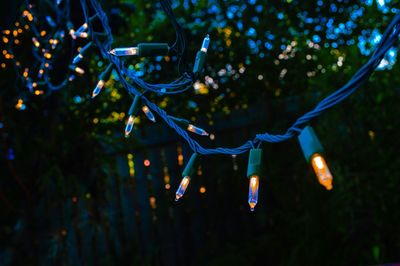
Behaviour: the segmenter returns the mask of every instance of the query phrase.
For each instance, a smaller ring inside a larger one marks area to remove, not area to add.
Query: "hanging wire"
[[[92,31],[92,38],[99,48],[102,54],[103,58],[113,63],[118,76],[122,84],[129,93],[134,96],[139,95],[144,103],[153,111],[157,113],[165,122],[171,128],[187,142],[189,146],[194,152],[205,155],[218,154],[225,154],[234,155],[244,153],[255,147],[259,147],[264,142],[276,143],[285,141],[297,136],[308,123],[313,119],[317,117],[327,110],[339,104],[355,92],[369,77],[375,70],[390,48],[394,46],[397,41],[400,30],[400,14],[396,15],[386,29],[379,44],[376,46],[375,50],[369,59],[354,75],[346,84],[323,99],[311,110],[301,116],[288,128],[284,134],[273,134],[267,133],[257,134],[253,140],[249,140],[240,146],[232,148],[219,147],[217,148],[204,148],[183,129],[161,108],[146,98],[143,92],[151,91],[161,94],[175,94],[184,92],[192,87],[194,81],[193,74],[186,70],[181,76],[171,83],[165,84],[151,84],[146,82],[127,69],[119,58],[112,56],[108,53],[113,42],[113,38],[107,17],[97,0],[80,0],[88,24],[89,10],[88,3],[90,3],[95,15],[97,15],[102,25],[104,33],[96,33]],[[184,60],[186,45],[183,29],[177,21],[173,13],[170,0],[161,0],[161,5],[173,25],[176,32],[176,40],[171,48]],[[182,60],[183,68],[187,69],[187,63]],[[127,83],[127,78],[131,79],[133,84]],[[101,39],[97,36],[107,36]]]

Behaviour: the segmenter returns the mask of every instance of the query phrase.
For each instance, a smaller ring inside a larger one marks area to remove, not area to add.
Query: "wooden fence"
[[[80,198],[68,198],[62,206],[52,204],[51,194],[47,195],[43,202],[45,217],[37,217],[43,221],[39,226],[48,227],[39,229],[42,232],[54,232],[45,243],[40,243],[40,249],[50,256],[42,260],[44,265],[128,265],[163,265],[190,265],[206,257],[218,254],[218,246],[224,243],[240,230],[244,232],[253,230],[239,221],[238,212],[249,212],[246,201],[247,187],[245,176],[247,158],[212,156],[203,160],[184,197],[178,202],[174,202],[175,191],[181,179],[181,171],[191,154],[186,144],[172,131],[157,123],[136,131],[134,137],[140,139],[143,147],[123,154],[110,155],[110,159],[116,159],[118,168],[115,174],[110,174],[102,188],[96,192],[103,197],[94,197],[83,190]],[[256,133],[268,119],[267,107],[260,103],[245,110],[237,110],[226,116],[215,117],[215,124],[212,128],[215,140],[201,141],[210,147],[217,146],[238,145]]]

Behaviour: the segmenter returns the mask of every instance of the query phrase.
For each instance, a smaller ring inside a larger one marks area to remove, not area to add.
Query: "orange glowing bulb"
[[[333,178],[331,173],[327,165],[325,159],[319,154],[317,153],[312,156],[311,161],[312,166],[320,184],[324,186],[327,190],[331,190],[332,188],[332,180]]]
[[[177,191],[176,192],[176,196],[175,201],[178,201],[184,194],[190,182],[190,178],[191,177],[187,176],[183,178]]]
[[[32,41],[36,47],[39,47],[40,46],[40,42],[36,39],[38,38],[32,37]]]
[[[249,188],[248,203],[252,212],[254,209],[257,203],[258,203],[258,199],[259,181],[259,177],[255,175],[253,176],[251,176],[249,183]]]

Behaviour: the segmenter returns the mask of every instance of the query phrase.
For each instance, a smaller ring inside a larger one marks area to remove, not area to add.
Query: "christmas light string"
[[[260,147],[263,142],[279,143],[299,135],[299,141],[307,161],[311,163],[320,183],[329,190],[332,188],[332,176],[323,156],[324,151],[314,131],[307,125],[311,120],[330,108],[340,103],[356,91],[368,78],[372,74],[384,57],[387,51],[394,46],[398,39],[400,28],[400,14],[396,15],[388,26],[374,52],[366,64],[357,71],[348,83],[323,99],[310,111],[300,117],[288,128],[284,134],[275,134],[265,133],[256,135],[254,139],[247,141],[239,147],[231,148],[220,147],[211,149],[203,147],[189,135],[187,131],[206,136],[206,131],[191,124],[188,120],[172,116],[148,99],[145,94],[151,92],[161,95],[178,94],[189,90],[201,75],[211,39],[207,34],[195,58],[193,69],[190,69],[187,57],[187,45],[183,29],[173,13],[170,0],[160,0],[161,6],[172,24],[176,33],[175,40],[171,46],[165,43],[145,43],[139,44],[135,47],[119,48],[113,48],[113,35],[109,26],[108,19],[97,0],[80,0],[86,22],[76,30],[69,19],[69,0],[62,1],[58,0],[56,5],[51,7],[56,12],[57,22],[53,21],[51,17],[46,16],[46,21],[53,30],[51,34],[42,34],[35,25],[29,25],[33,34],[33,55],[40,64],[38,78],[44,80],[39,83],[33,81],[25,69],[21,74],[22,68],[13,56],[12,49],[9,47],[10,54],[16,68],[16,72],[31,92],[40,84],[49,88],[49,92],[62,88],[75,77],[68,72],[66,80],[57,85],[52,84],[48,71],[41,73],[42,65],[53,63],[55,57],[48,51],[56,50],[59,42],[65,42],[63,31],[64,27],[73,41],[78,38],[88,39],[88,43],[75,54],[69,69],[78,74],[84,74],[84,70],[78,65],[84,58],[89,50],[96,47],[100,50],[102,57],[110,62],[104,71],[99,77],[99,81],[92,93],[93,99],[100,93],[114,70],[119,80],[133,100],[125,130],[125,137],[132,131],[134,118],[140,108],[151,121],[156,122],[153,112],[163,119],[166,124],[177,132],[188,144],[194,153],[183,171],[183,178],[176,194],[177,199],[182,197],[198,164],[200,155],[224,154],[235,155],[250,151],[248,168],[249,188],[249,205],[253,211],[258,199],[259,177],[262,173],[262,151]],[[138,77],[135,72],[125,67],[124,62],[120,57],[129,55],[146,56],[173,54],[178,58],[178,71],[180,76],[170,83],[160,84],[151,84]],[[34,20],[32,6],[26,2],[29,9],[22,14],[30,21]],[[17,108],[24,106],[22,100],[18,100]],[[36,48],[45,46],[41,43],[48,44],[42,52]],[[3,34],[10,35],[12,44],[12,36],[10,31]],[[94,24],[100,22],[101,30]],[[63,4],[63,8],[58,7]]]
[[[147,107],[147,111],[153,111],[164,120],[166,124],[185,140],[193,151],[193,154],[185,168],[182,175],[183,178],[176,193],[176,200],[182,197],[198,164],[199,155],[225,154],[230,155],[236,155],[250,151],[248,168],[249,188],[249,197],[248,201],[252,211],[258,200],[259,177],[262,173],[262,151],[260,147],[262,142],[279,143],[299,135],[299,141],[304,154],[307,161],[311,163],[319,181],[328,190],[332,189],[332,176],[323,156],[324,150],[311,126],[307,126],[312,119],[320,115],[328,109],[342,102],[355,92],[369,77],[379,65],[388,50],[393,47],[398,40],[400,29],[400,14],[396,15],[387,27],[379,43],[367,63],[363,65],[345,85],[323,99],[311,110],[301,116],[288,128],[284,134],[273,134],[267,133],[257,134],[253,140],[249,140],[240,146],[233,148],[220,147],[216,148],[204,148],[186,132],[190,125],[187,120],[171,116],[164,110],[149,100],[145,95],[149,91],[160,95],[182,93],[189,89],[200,75],[204,62],[210,40],[206,37],[200,50],[196,56],[193,72],[189,70],[186,60],[183,56],[186,52],[186,45],[182,28],[176,20],[171,7],[171,1],[160,1],[162,7],[172,22],[176,32],[176,40],[172,50],[181,56],[179,64],[184,66],[184,70],[179,78],[168,84],[150,84],[139,78],[136,74],[125,67],[119,56],[140,55],[147,55],[144,51],[139,51],[142,46],[112,49],[113,37],[106,15],[97,0],[80,0],[87,20],[89,16],[89,3],[101,22],[103,33],[97,33],[91,30],[93,43],[95,42],[103,57],[110,62],[109,68],[114,68],[122,84],[133,99],[133,103],[129,112],[129,118],[125,132],[126,137],[133,128],[133,116],[137,111],[139,101]],[[155,44],[147,51],[149,55],[159,55],[156,53],[152,54],[152,48],[157,49],[159,44]],[[204,130],[199,129],[200,135],[208,135]],[[90,21],[88,21],[89,27],[92,28]],[[100,34],[103,38],[98,38]],[[128,83],[128,78],[132,83]]]
[[[75,79],[75,74],[84,73],[83,69],[73,66],[69,66],[66,71],[61,66],[55,67],[56,60],[69,53],[72,55],[76,45],[76,40],[80,38],[87,38],[88,34],[82,25],[78,30],[74,31],[74,26],[70,20],[70,0],[47,1],[44,8],[48,10],[47,14],[44,18],[36,15],[36,7],[27,1],[24,2],[22,16],[10,29],[2,30],[2,40],[6,47],[3,51],[5,60],[1,65],[2,69],[12,64],[16,76],[15,81],[19,96],[16,108],[23,111],[27,106],[24,104],[25,96],[31,94],[35,95],[48,94],[63,88],[70,82]],[[31,39],[32,44],[31,57],[30,62],[23,62],[18,57],[17,46],[21,45],[21,39]],[[63,79],[55,84],[53,77],[60,74],[62,72]],[[68,48],[69,41],[65,38],[69,36],[71,40],[72,48]],[[26,33],[30,33],[31,37],[27,38]],[[21,90],[18,88],[26,88],[29,90]],[[41,90],[47,87],[47,91]]]

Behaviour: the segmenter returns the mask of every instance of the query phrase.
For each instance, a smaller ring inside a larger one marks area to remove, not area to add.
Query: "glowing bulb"
[[[40,46],[40,44],[38,40],[36,39],[38,38],[32,37],[32,41],[35,46],[38,47]]]
[[[249,155],[248,167],[247,172],[247,176],[249,179],[248,203],[252,212],[254,209],[258,201],[259,183],[259,177],[262,172],[263,154],[263,153],[262,149],[251,149]]]
[[[74,64],[77,64],[79,62],[83,59],[83,55],[81,55],[80,53],[75,57],[74,58],[72,63]]]
[[[133,128],[134,122],[134,116],[132,115],[130,115],[127,122],[125,129],[125,137],[129,137],[129,135],[131,132]]]
[[[183,178],[176,192],[176,196],[175,200],[178,201],[184,194],[189,184],[191,176],[193,176],[194,173],[195,175],[195,170],[198,166],[197,161],[198,163],[199,154],[197,153],[193,153],[185,167],[182,173]]]
[[[15,107],[16,107],[17,110],[25,110],[26,108],[25,104],[24,104],[22,99],[19,99]]]
[[[187,128],[187,130],[196,134],[204,136],[208,136],[210,134],[208,133],[203,129],[197,127],[191,124],[189,124]]]
[[[203,38],[202,48],[201,46],[201,51],[206,53],[208,49],[210,43],[210,39],[208,33],[204,39]]]
[[[71,28],[69,31],[69,33],[72,38],[72,39],[76,39],[75,32],[75,30]]]
[[[185,176],[182,180],[176,192],[176,193],[175,201],[178,201],[184,194],[188,186],[190,181],[190,177],[189,176]]]
[[[88,25],[89,24],[85,23],[79,27],[76,32],[77,33],[83,32],[87,30],[88,26]]]
[[[88,33],[86,32],[74,32],[73,36],[80,38],[88,38]]]
[[[84,74],[85,72],[82,68],[78,67],[75,67],[74,71],[79,74]]]
[[[254,209],[258,201],[259,180],[259,177],[257,176],[252,176],[250,179],[249,186],[248,203],[252,212]]]
[[[58,43],[58,40],[56,39],[54,39],[52,45],[52,49],[55,49]]]
[[[155,122],[155,118],[153,114],[150,110],[145,104],[142,108],[142,110],[145,114],[149,120],[152,120],[150,121]]]
[[[332,182],[333,178],[331,173],[327,165],[325,159],[319,154],[317,153],[312,156],[311,161],[312,166],[320,184],[324,186],[327,190],[331,190],[332,188]]]
[[[46,59],[51,59],[52,57],[51,53],[47,52],[46,53],[45,51],[44,56]]]
[[[315,166],[319,169],[323,169],[324,167],[324,165],[323,158],[319,156],[315,156],[317,157],[314,157]]]
[[[112,49],[109,53],[115,56],[128,56],[137,55],[138,51],[138,48],[136,47],[128,47],[124,48],[116,48]]]
[[[100,80],[95,88],[92,93],[92,98],[96,97],[101,91],[105,84],[105,81],[104,80]]]

